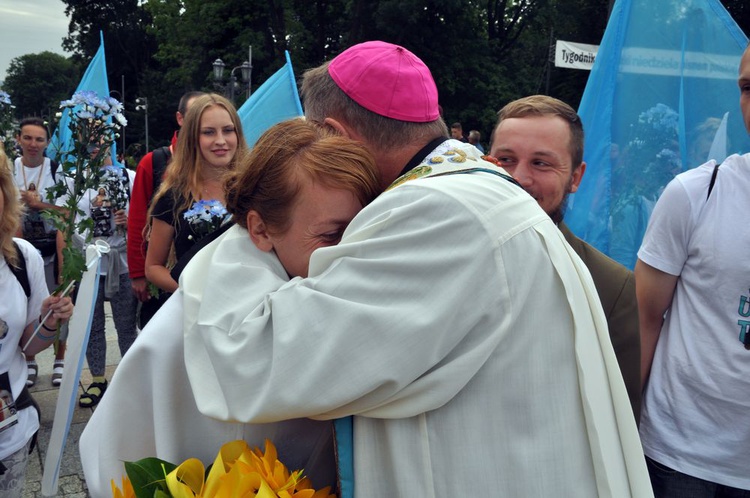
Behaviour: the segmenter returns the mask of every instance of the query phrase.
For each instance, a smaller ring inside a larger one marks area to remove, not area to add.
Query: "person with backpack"
[[[86,218],[91,220],[90,228],[83,234],[76,233],[73,237],[73,244],[83,250],[87,244],[99,240],[106,241],[110,251],[102,256],[101,273],[89,339],[86,351],[86,359],[92,375],[92,382],[79,399],[79,406],[86,408],[96,406],[107,388],[105,373],[106,347],[104,301],[108,300],[111,304],[113,320],[117,333],[120,352],[123,357],[136,338],[136,320],[137,300],[131,290],[126,251],[126,232],[128,212],[134,173],[118,164],[114,164],[108,149],[95,146],[90,153],[93,159],[99,154],[104,154],[100,184],[85,191],[78,204],[77,223]],[[61,206],[68,200],[64,194],[57,201]],[[99,191],[103,187],[105,191],[106,200],[100,197]]]
[[[140,321],[139,325],[141,329],[158,308],[155,300],[151,300],[145,273],[145,266],[146,244],[144,238],[144,232],[148,219],[147,213],[153,196],[158,189],[177,143],[178,131],[175,131],[170,146],[161,147],[144,155],[137,167],[132,192],[128,222],[127,251],[130,278],[133,293],[141,303]],[[175,117],[178,125],[181,129],[187,110],[195,99],[205,94],[205,92],[191,91],[186,93],[181,97]]]
[[[145,269],[148,280],[165,292],[172,293],[178,288],[178,281],[171,272],[171,260],[180,261],[199,240],[225,225],[231,220],[225,208],[225,180],[227,174],[237,168],[241,158],[248,150],[237,111],[229,100],[217,94],[211,93],[198,98],[191,106],[185,119],[183,134],[178,141],[173,160],[154,199],[150,212],[150,233]]]
[[[49,346],[54,339],[59,325],[69,319],[73,311],[73,305],[69,297],[50,296],[45,281],[43,259],[31,243],[25,240],[12,238],[20,226],[22,208],[10,169],[0,166],[0,297],[0,396],[0,496],[12,498],[22,496],[27,462],[39,427],[39,413],[25,383],[28,375],[23,352],[35,354]],[[0,164],[4,164],[6,159],[4,151],[0,146]]]
[[[719,166],[714,159],[678,175],[667,185],[653,209],[635,265],[636,294],[639,308],[641,343],[641,377],[644,390],[640,434],[656,498],[750,497],[750,426],[747,422],[750,387],[750,268],[747,260],[750,233],[742,215],[750,210],[750,153],[729,155]],[[746,128],[750,133],[750,48],[749,44],[740,60],[738,81],[740,110]]]
[[[57,163],[44,155],[45,150],[49,142],[49,131],[44,121],[37,117],[30,117],[22,120],[16,137],[23,154],[14,160],[15,184],[19,191],[21,200],[26,207],[21,223],[21,237],[30,242],[40,253],[44,262],[45,277],[48,289],[51,293],[57,286],[56,230],[49,220],[44,219],[42,211],[53,209],[59,209],[48,196],[48,192],[62,176]],[[59,340],[55,342],[55,357],[52,376],[52,384],[57,387],[61,384],[64,367],[64,358],[66,346],[65,340],[67,333],[67,327],[63,329]],[[28,372],[27,387],[35,385],[38,373],[38,367],[34,355],[26,355]]]

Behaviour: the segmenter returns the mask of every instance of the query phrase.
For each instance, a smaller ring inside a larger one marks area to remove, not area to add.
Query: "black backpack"
[[[152,176],[153,188],[153,192],[152,197],[158,190],[162,181],[164,173],[169,162],[171,160],[172,154],[169,146],[165,146],[154,150],[152,153],[152,168],[153,172]]]
[[[21,251],[20,246],[14,241],[13,241],[18,257],[18,267],[9,263],[9,267],[14,275],[21,285],[27,298],[29,298],[31,291],[28,277],[25,257]]]
[[[56,174],[59,166],[57,162],[50,158],[51,177],[52,175],[53,183],[56,183]]]

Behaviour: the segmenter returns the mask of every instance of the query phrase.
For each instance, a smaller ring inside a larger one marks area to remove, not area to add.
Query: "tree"
[[[218,90],[212,79],[212,62],[220,57],[229,70],[243,63],[251,44],[253,55],[252,87],[256,88],[283,64],[283,50],[289,50],[298,76],[357,42],[378,39],[400,44],[415,52],[433,70],[446,120],[463,122],[465,129],[479,129],[486,138],[494,125],[496,111],[510,100],[534,93],[548,93],[577,107],[588,78],[588,72],[559,69],[548,63],[550,48],[556,38],[599,45],[613,1],[585,0],[165,0],[154,1],[128,0],[64,0],[71,19],[66,45],[80,60],[88,60],[99,45],[98,31],[104,29],[110,81],[118,91],[121,74],[126,75],[126,115],[131,123],[126,133],[129,143],[143,138],[143,115],[134,111],[134,96],[149,97],[151,144],[166,143],[174,127],[173,113],[179,96],[186,90]],[[743,29],[750,28],[750,8],[745,0],[721,0]],[[243,103],[243,92],[237,92],[237,106]]]
[[[66,6],[65,13],[70,18],[68,34],[63,41],[63,47],[73,54],[72,58],[85,67],[98,49],[100,44],[100,31],[103,33],[107,63],[107,71],[112,96],[123,102],[126,108],[125,113],[130,125],[123,130],[129,143],[143,138],[143,118],[135,110],[135,98],[143,95],[144,78],[153,67],[153,54],[156,49],[155,39],[147,31],[152,22],[148,12],[138,0],[107,0],[103,1],[81,0],[63,0]],[[126,95],[122,95],[121,81],[124,76]]]
[[[721,2],[736,22],[746,35],[750,35],[750,4],[745,0],[722,0]]]
[[[16,117],[21,118],[27,116],[39,116],[51,121],[50,116],[54,116],[58,109],[61,101],[70,98],[76,88],[81,76],[80,67],[70,59],[55,53],[46,51],[38,54],[27,54],[16,58],[11,61],[4,84],[4,88],[11,96],[16,109]]]

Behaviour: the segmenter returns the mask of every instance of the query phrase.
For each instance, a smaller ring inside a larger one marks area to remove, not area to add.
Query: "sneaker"
[[[36,383],[38,372],[38,365],[35,360],[30,360],[32,361],[27,361],[28,375],[26,382],[26,387],[32,387]]]
[[[58,387],[61,385],[64,368],[64,360],[60,360],[56,359],[53,366],[52,381],[52,386]]]

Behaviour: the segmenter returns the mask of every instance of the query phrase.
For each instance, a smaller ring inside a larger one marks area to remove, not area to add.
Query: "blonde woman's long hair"
[[[8,160],[3,147],[3,143],[0,141],[0,191],[2,191],[4,205],[2,215],[2,220],[0,220],[0,250],[7,263],[18,267],[18,255],[12,240],[19,228],[21,218],[23,214],[23,207],[20,201],[19,196],[12,174],[11,170],[8,166]]]
[[[226,171],[229,172],[235,169],[240,158],[246,154],[248,149],[243,133],[241,123],[235,107],[229,100],[217,94],[211,93],[202,96],[193,101],[186,114],[171,161],[166,169],[164,178],[151,203],[150,215],[158,200],[171,190],[174,194],[176,202],[174,208],[175,220],[178,213],[192,205],[201,189],[201,167],[203,160],[200,149],[200,124],[203,113],[208,109],[215,106],[225,109],[229,114],[237,135],[237,149]]]

